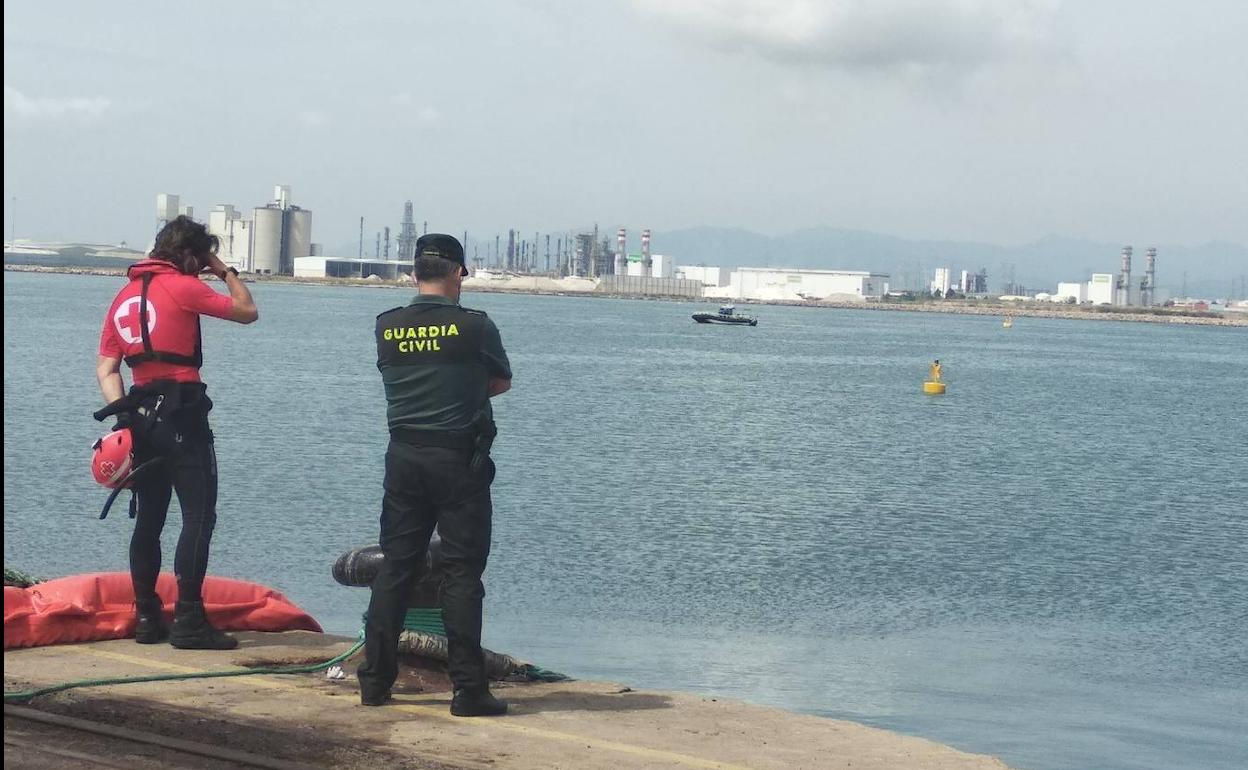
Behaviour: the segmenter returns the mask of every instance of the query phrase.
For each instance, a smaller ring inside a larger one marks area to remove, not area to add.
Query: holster
[[[477,430],[469,465],[471,471],[475,474],[481,473],[489,457],[493,442],[497,434],[497,428],[492,418],[492,412],[487,408],[483,408],[474,416],[473,427]]]

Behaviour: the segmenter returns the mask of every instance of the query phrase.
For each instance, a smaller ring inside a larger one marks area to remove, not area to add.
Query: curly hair
[[[209,234],[205,226],[183,215],[167,223],[158,234],[153,248],[149,255],[152,259],[158,259],[172,263],[180,272],[191,275],[198,274],[203,268],[208,256],[214,254],[219,247],[219,240],[216,236]]]

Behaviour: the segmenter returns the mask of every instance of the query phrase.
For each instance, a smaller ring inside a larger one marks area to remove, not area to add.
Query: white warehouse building
[[[1060,282],[1057,286],[1057,291],[1053,294],[1051,298],[1053,302],[1065,302],[1072,300],[1077,304],[1083,304],[1087,302],[1088,292],[1088,284],[1081,282]]]
[[[729,269],[722,267],[700,265],[696,266],[685,266],[681,265],[674,268],[674,277],[678,279],[699,281],[706,287],[721,287],[729,285],[731,278],[731,273]]]
[[[855,300],[864,301],[869,298],[880,299],[888,290],[888,276],[864,271],[845,271],[802,269],[761,268],[740,268],[731,274],[727,296],[743,299],[778,300]]]
[[[315,278],[367,278],[373,276],[386,280],[395,280],[405,275],[410,275],[413,270],[413,262],[409,260],[393,260],[345,258],[322,256],[298,256],[293,259],[293,273],[294,277]]]

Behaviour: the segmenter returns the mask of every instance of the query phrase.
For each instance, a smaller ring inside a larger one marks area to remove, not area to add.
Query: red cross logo
[[[113,317],[115,326],[123,341],[129,344],[141,343],[140,318],[141,297],[136,296],[128,299],[119,305]],[[147,328],[149,335],[154,332],[157,320],[155,306],[149,302],[147,306]]]

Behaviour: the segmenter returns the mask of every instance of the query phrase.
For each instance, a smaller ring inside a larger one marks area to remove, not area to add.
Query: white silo
[[[177,217],[179,208],[179,195],[173,194],[158,194],[156,203],[157,217],[157,227],[160,228]]]
[[[311,255],[311,224],[312,214],[310,210],[293,207],[286,211],[287,218],[285,248],[283,254],[283,273],[293,273],[293,259]]]
[[[253,209],[252,266],[254,272],[266,274],[280,274],[282,265],[282,248],[284,224],[284,213],[281,209],[273,207],[263,207]]]

